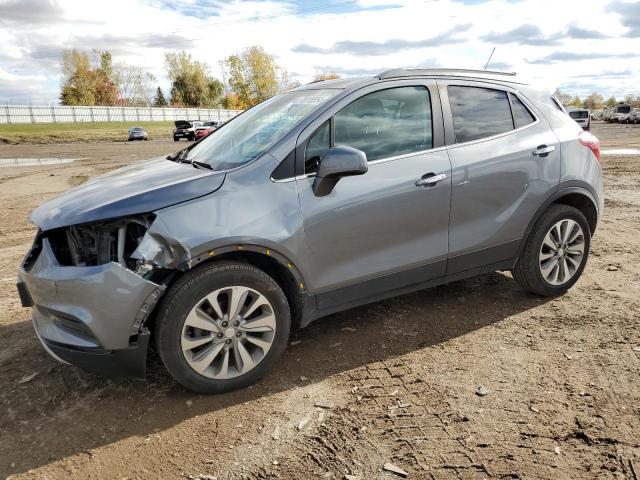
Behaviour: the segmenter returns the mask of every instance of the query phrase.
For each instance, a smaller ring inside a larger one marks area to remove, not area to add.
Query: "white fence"
[[[192,108],[135,107],[78,106],[43,106],[21,105],[6,105],[0,107],[0,124],[51,123],[113,122],[130,122],[192,120],[226,121],[232,118],[241,111],[235,110]]]

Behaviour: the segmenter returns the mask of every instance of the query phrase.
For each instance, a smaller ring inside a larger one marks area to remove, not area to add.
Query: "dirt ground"
[[[382,468],[387,461],[408,472],[409,478],[548,478],[552,479],[623,478],[638,480],[640,471],[640,156],[603,157],[606,180],[606,211],[594,238],[590,260],[582,278],[570,292],[558,298],[541,299],[522,292],[508,274],[495,273],[396,298],[327,317],[292,335],[292,343],[272,373],[254,387],[213,397],[191,394],[173,382],[155,357],[150,358],[148,381],[108,380],[55,362],[39,346],[30,324],[30,309],[21,309],[14,285],[19,262],[29,247],[35,231],[26,219],[29,211],[49,197],[121,164],[176,150],[174,142],[151,141],[134,144],[112,143],[69,145],[0,145],[0,157],[83,157],[70,166],[0,169],[0,471],[0,478],[66,479],[301,478],[363,479],[400,478]],[[640,126],[594,125],[605,148],[640,146]]]

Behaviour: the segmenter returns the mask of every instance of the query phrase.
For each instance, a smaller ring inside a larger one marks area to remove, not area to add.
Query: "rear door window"
[[[500,90],[479,87],[461,86],[448,86],[448,93],[453,119],[456,142],[461,143],[492,136],[512,130],[514,125],[507,92]]]

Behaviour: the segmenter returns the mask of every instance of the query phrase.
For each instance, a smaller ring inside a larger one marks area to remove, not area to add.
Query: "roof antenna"
[[[488,59],[486,64],[485,65],[483,70],[487,70],[487,68],[495,51],[496,47],[493,47],[492,51]]]

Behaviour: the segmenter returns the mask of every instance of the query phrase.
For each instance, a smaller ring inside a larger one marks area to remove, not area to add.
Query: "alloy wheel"
[[[539,255],[539,267],[544,280],[551,285],[558,286],[565,284],[575,275],[581,264],[584,256],[585,242],[584,234],[580,225],[574,220],[565,218],[554,224],[547,233],[543,240]]]
[[[244,374],[251,370],[263,360],[273,344],[276,330],[276,319],[273,307],[264,295],[253,289],[243,286],[228,286],[214,291],[203,298],[193,307],[185,319],[182,331],[181,346],[184,357],[191,368],[198,373],[212,379],[230,379]]]

